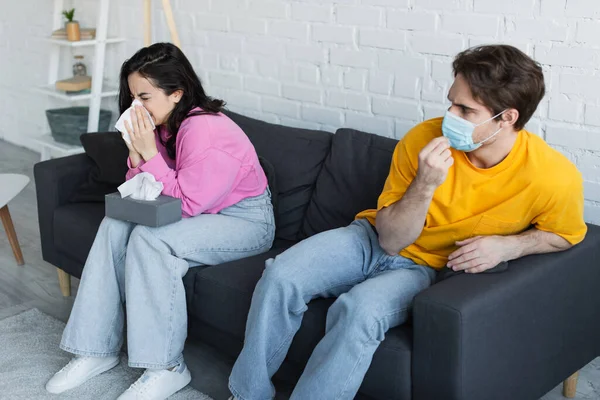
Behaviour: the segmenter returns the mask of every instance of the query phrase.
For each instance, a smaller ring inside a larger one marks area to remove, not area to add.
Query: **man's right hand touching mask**
[[[434,139],[423,148],[419,154],[418,161],[418,169],[415,179],[419,185],[422,185],[430,189],[434,190],[442,184],[446,179],[449,169],[454,163],[448,139],[442,136]]]

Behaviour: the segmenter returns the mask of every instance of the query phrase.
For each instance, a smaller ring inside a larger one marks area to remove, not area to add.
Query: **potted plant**
[[[79,23],[73,20],[75,11],[74,7],[73,9],[63,11],[63,15],[67,21],[65,25],[65,29],[67,34],[67,39],[70,41],[79,41],[81,36]]]

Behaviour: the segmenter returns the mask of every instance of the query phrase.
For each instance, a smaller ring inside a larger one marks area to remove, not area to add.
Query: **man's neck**
[[[492,143],[486,144],[474,151],[466,154],[471,163],[478,168],[485,169],[491,168],[497,165],[505,159],[511,151],[518,137],[518,131],[511,130],[511,131],[499,134],[497,138]]]

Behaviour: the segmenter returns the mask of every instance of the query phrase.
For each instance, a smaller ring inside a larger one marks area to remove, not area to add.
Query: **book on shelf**
[[[79,31],[81,32],[81,36],[80,40],[94,40],[96,35],[96,29],[94,28],[83,28]],[[53,39],[63,40],[67,40],[67,34],[65,29],[60,29],[53,31],[51,37]]]
[[[69,92],[80,93],[86,90],[91,89],[92,82],[92,78],[89,76],[76,76],[71,78],[57,81],[55,84],[56,89],[67,92],[68,95]]]

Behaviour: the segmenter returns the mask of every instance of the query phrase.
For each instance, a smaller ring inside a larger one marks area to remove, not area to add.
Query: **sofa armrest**
[[[48,262],[60,267],[54,243],[54,212],[56,208],[67,203],[74,192],[87,178],[93,165],[92,161],[86,154],[78,154],[72,156],[64,157],[38,163],[34,167],[34,177],[35,181],[41,242],[43,259]]]
[[[433,286],[415,297],[414,308],[413,399],[478,400],[537,399],[590,361],[598,354],[600,339],[600,227],[590,225],[588,235],[582,243],[566,252],[525,257],[509,264],[509,270],[504,273],[454,276]]]

